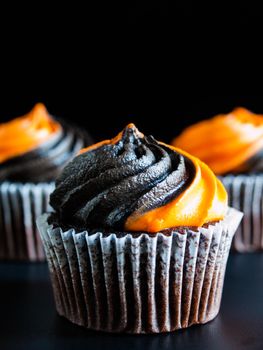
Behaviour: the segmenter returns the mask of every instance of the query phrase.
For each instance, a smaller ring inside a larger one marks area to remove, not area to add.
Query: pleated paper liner
[[[35,184],[27,183],[25,184],[17,183],[4,182],[0,184],[0,259],[5,260],[45,261],[45,255],[42,242],[36,227],[36,218],[43,213],[50,209],[48,204],[49,200],[49,194],[54,190],[54,184],[50,183],[43,183]]]
[[[138,235],[127,234],[123,236],[113,233],[106,235],[99,232],[90,235],[86,232],[77,233],[73,229],[64,232],[59,228],[54,228],[46,223],[48,214],[44,214],[38,219],[37,224],[45,247],[53,288],[56,306],[58,313],[73,322],[86,328],[111,332],[146,333],[167,332],[212,320],[217,315],[220,306],[225,270],[232,238],[242,217],[242,213],[230,208],[227,216],[223,221],[198,230],[184,229],[167,234],[159,233],[150,235],[145,233]]]
[[[229,197],[229,205],[243,212],[244,213],[244,217],[233,240],[233,249],[240,252],[251,252],[263,250],[263,174],[257,175],[228,175],[220,178],[227,190]]]

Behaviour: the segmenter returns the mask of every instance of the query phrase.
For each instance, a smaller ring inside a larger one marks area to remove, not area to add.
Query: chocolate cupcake
[[[44,214],[36,221],[44,244],[50,271],[57,311],[72,322],[90,329],[112,332],[151,333],[167,332],[212,320],[219,311],[225,271],[231,240],[243,214],[227,207],[227,195],[223,186],[206,165],[184,152],[157,141],[152,136],[146,137],[130,124],[116,138],[99,143],[84,150],[67,165],[56,181],[56,187],[50,198],[50,203],[54,210],[52,214]]]
[[[36,104],[32,111],[26,115],[0,125],[0,252],[0,259],[41,260],[45,258],[41,240],[37,233],[35,222],[36,217],[49,209],[48,204],[50,192],[54,189],[54,180],[68,161],[84,146],[91,144],[91,139],[86,133],[61,121],[56,120],[49,115],[43,104]]]
[[[263,116],[254,114],[243,108],[236,108],[231,113],[224,115],[219,115],[213,118],[200,122],[185,129],[178,137],[173,140],[172,144],[183,149],[199,158],[211,167],[211,168],[222,180],[228,192],[230,205],[244,212],[244,218],[233,241],[233,248],[240,252],[251,252],[259,250],[263,250],[263,142]]]

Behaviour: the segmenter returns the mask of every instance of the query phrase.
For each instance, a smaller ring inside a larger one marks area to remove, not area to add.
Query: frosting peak
[[[55,209],[55,213],[51,218],[61,226],[68,228],[73,227],[79,230],[104,228],[122,231],[142,231],[153,232],[177,226],[201,226],[205,223],[224,218],[227,206],[227,195],[222,185],[209,168],[197,159],[180,150],[157,141],[151,136],[144,136],[133,124],[129,124],[124,130],[111,140],[106,140],[85,149],[67,165],[61,175],[56,182],[56,188],[50,198],[50,204]]]
[[[31,182],[53,181],[68,161],[81,149],[92,142],[89,137],[85,132],[67,124],[63,121],[58,122],[51,117],[43,104],[38,103],[29,113],[23,116],[6,123],[0,124],[0,181]]]
[[[29,113],[21,117],[19,117],[8,122],[0,124],[0,163],[17,156],[32,150],[32,149],[36,148],[42,143],[49,139],[51,136],[61,132],[61,127],[49,114],[43,104],[39,103],[34,106],[34,107]]]
[[[244,108],[239,107],[235,109],[230,113],[225,115],[219,115],[207,120],[195,124],[185,129],[178,137],[173,140],[172,144],[183,149],[199,158],[211,167],[216,174],[220,174],[244,172],[252,172],[263,171],[263,162],[262,158],[263,146],[263,115],[257,115]]]

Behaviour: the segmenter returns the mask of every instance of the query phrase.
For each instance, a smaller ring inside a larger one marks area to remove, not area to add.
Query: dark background
[[[230,110],[236,106],[242,106],[263,114],[262,83],[262,12],[258,1],[215,1],[207,3],[202,1],[147,1],[126,1],[123,6],[98,4],[89,4],[86,9],[77,4],[50,5],[46,2],[38,2],[38,6],[12,3],[6,8],[1,9],[1,27],[0,122],[28,112],[36,102],[41,101],[47,105],[50,113],[86,127],[96,140],[112,137],[129,122],[133,121],[145,134],[152,134],[157,138],[168,142],[188,124]]]

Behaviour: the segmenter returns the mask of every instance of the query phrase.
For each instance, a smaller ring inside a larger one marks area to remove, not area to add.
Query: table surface
[[[218,318],[206,325],[196,326],[169,334],[151,335],[119,335],[90,331],[74,325],[56,314],[47,267],[45,263],[0,263],[0,350],[16,349],[23,350],[84,349],[131,350],[157,350],[176,349],[193,350],[205,349],[222,350],[234,349],[263,350],[263,254],[232,254],[229,259],[221,308]]]

